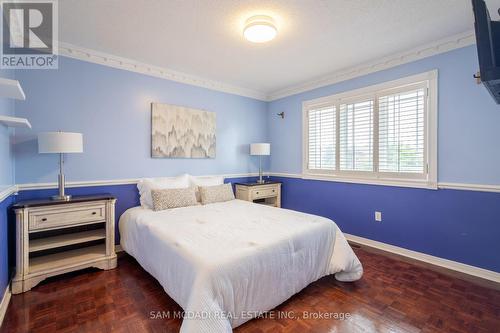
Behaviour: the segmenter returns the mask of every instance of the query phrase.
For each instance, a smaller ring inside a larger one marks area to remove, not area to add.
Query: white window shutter
[[[421,174],[426,173],[425,152],[425,88],[413,89],[415,90],[401,92],[379,97],[379,172],[405,173],[416,173]]]
[[[312,109],[308,111],[308,169],[315,170],[334,170],[336,163],[335,157],[336,145],[335,139],[336,137],[336,110],[335,106],[327,106],[325,107]]]
[[[340,170],[353,171],[373,171],[373,126],[374,100],[364,101],[340,105],[340,124],[339,128],[340,136]]]

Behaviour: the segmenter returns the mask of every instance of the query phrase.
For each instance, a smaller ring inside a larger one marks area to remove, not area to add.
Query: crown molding
[[[115,68],[134,72],[160,78],[222,92],[228,93],[260,100],[267,101],[267,94],[263,92],[246,88],[240,87],[209,79],[165,68],[110,54],[90,49],[59,41],[59,55]]]
[[[475,43],[475,35],[473,30],[459,34],[415,48],[411,50],[398,53],[356,66],[348,68],[296,85],[292,86],[273,92],[268,95],[268,101],[271,101],[337,83],[365,75],[394,67],[453,50],[471,45]]]
[[[80,60],[160,78],[213,90],[251,98],[268,102],[307,91],[344,81],[411,62],[471,45],[475,43],[475,35],[473,30],[459,34],[409,50],[385,57],[356,66],[348,68],[308,81],[270,93],[232,85],[217,81],[181,72],[102,52],[78,46],[64,42],[59,42],[59,55]]]

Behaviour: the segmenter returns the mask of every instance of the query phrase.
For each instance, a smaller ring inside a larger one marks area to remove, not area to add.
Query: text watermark
[[[290,319],[319,320],[346,320],[350,318],[351,314],[347,312],[334,312],[312,311],[302,311],[298,312],[292,311],[277,311],[273,310],[268,312],[260,311],[243,311],[239,313],[219,311],[215,312],[211,311],[202,311],[198,312],[188,311],[149,311],[149,318],[157,320],[162,319],[196,319],[200,320],[215,319],[225,319],[229,320],[248,319],[258,318],[277,319]]]
[[[7,69],[58,69],[58,9],[56,0],[19,0],[13,1],[3,0],[1,3],[2,14],[1,16],[2,42],[0,68]]]

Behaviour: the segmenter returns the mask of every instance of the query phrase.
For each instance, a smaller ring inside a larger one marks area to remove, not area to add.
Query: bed
[[[284,209],[270,207],[240,200],[232,200],[226,202],[156,211],[142,207],[131,208],[122,215],[119,223],[122,248],[134,257],[143,268],[159,281],[169,296],[179,304],[185,312],[180,332],[227,332],[256,316],[274,308],[313,282],[326,275],[335,274],[336,279],[342,281],[354,281],[360,279],[363,273],[362,265],[348,244],[343,234],[333,221],[322,217]]]

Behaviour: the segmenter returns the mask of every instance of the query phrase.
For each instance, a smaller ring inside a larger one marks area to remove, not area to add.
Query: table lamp
[[[51,198],[54,200],[62,200],[66,201],[71,199],[71,196],[65,194],[65,177],[63,172],[64,164],[64,153],[83,153],[83,137],[81,133],[61,132],[43,132],[38,134],[38,149],[39,153],[59,153],[59,165],[60,169],[58,181],[59,194]]]
[[[264,183],[264,181],[262,178],[262,156],[266,156],[270,155],[270,144],[268,143],[252,143],[250,146],[250,155],[257,156],[259,156],[259,178],[258,183]]]

